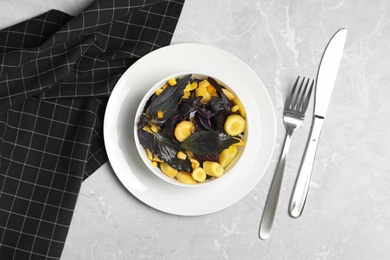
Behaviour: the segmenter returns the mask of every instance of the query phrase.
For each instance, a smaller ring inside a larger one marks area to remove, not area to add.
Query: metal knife
[[[329,42],[322,57],[320,65],[318,70],[316,82],[314,108],[314,115],[309,137],[301,163],[298,175],[293,190],[289,206],[289,216],[296,218],[301,216],[306,200],[308,192],[312,171],[314,161],[322,127],[325,117],[339,67],[347,35],[347,30],[343,28],[337,31],[333,36]]]

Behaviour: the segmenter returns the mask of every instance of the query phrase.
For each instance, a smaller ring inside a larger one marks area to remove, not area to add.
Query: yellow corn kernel
[[[195,169],[201,166],[200,165],[200,164],[198,160],[191,158],[190,157],[191,164],[193,169]]]
[[[231,99],[235,98],[235,95],[231,92],[228,90],[224,88],[222,88],[223,93],[227,96],[229,100],[233,100]]]
[[[197,82],[192,82],[194,83],[188,83],[185,88],[184,91],[185,92],[189,92],[197,88],[198,85]]]
[[[236,137],[232,137],[235,139],[239,141],[239,142],[233,144],[233,145],[238,146],[244,146],[245,145],[245,141],[243,139]]]
[[[150,151],[149,149],[146,149],[148,159],[152,161],[161,162],[163,161],[156,156],[158,155],[154,155],[153,157],[153,155]]]
[[[203,169],[207,175],[214,177],[220,177],[223,175],[224,171],[224,169],[219,163],[210,161],[204,161],[203,164]]]
[[[164,117],[164,112],[162,111],[157,111],[157,118],[161,118],[160,119]]]
[[[178,172],[177,170],[173,168],[169,165],[166,163],[164,162],[160,164],[160,168],[162,172],[166,175],[171,178],[173,178],[177,176]]]
[[[202,87],[198,86],[200,87],[196,88],[195,92],[197,97],[202,96],[201,102],[208,102],[211,98],[211,94],[208,92],[206,87]]]
[[[218,92],[216,90],[212,85],[208,85],[206,88],[207,90],[210,94],[214,94]]]
[[[187,157],[187,155],[181,151],[179,151],[176,156],[177,158],[181,160],[185,160]]]
[[[198,182],[204,182],[206,179],[206,174],[204,170],[202,168],[198,167],[199,168],[195,168],[191,174],[192,178]]]
[[[146,149],[148,159],[151,160],[153,159],[153,156],[149,149]]]
[[[153,161],[152,164],[152,166],[157,167],[158,165],[159,164],[155,161]]]
[[[232,107],[231,110],[233,112],[237,112],[238,111],[240,107],[237,105],[236,105]]]
[[[207,80],[201,80],[203,81],[199,82],[198,87],[203,88],[208,88],[206,87],[211,86],[210,82],[206,79]]]
[[[194,155],[191,151],[187,150],[186,149],[186,153],[188,157],[193,158],[194,156]]]
[[[232,100],[232,101],[234,104],[239,106],[239,110],[238,111],[243,118],[247,117],[246,116],[246,110],[243,104],[240,99],[239,99],[236,97],[235,96]]]
[[[162,87],[163,91],[164,90],[170,85],[167,83],[165,83]]]
[[[192,92],[184,92],[183,96],[181,97],[184,99],[188,99],[190,97],[191,93]]]
[[[152,132],[156,132],[155,133],[160,131],[162,129],[160,127],[153,124],[150,124],[150,128]]]
[[[171,78],[168,80],[168,84],[171,86],[173,86],[177,84],[177,82],[175,78]]]
[[[155,92],[156,96],[157,96],[161,94],[164,90],[161,88],[158,88],[158,90],[157,88]]]
[[[184,89],[183,91],[186,92],[191,91],[191,83],[188,83]]]
[[[153,133],[149,126],[144,126],[143,129],[145,131],[151,133]]]
[[[218,93],[216,91],[215,93],[211,93],[211,96],[214,97],[219,97]]]
[[[187,184],[195,184],[198,182],[192,177],[191,173],[183,171],[179,171],[176,176],[176,179],[180,182]]]

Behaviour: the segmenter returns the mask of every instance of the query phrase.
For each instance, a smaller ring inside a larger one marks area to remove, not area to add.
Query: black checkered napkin
[[[96,0],[78,16],[73,17],[59,11],[53,10],[29,20],[0,31],[0,259],[59,259],[61,255],[82,181],[90,175],[107,160],[102,138],[102,122],[106,103],[114,85],[126,69],[142,56],[158,48],[169,44],[181,12],[185,0]]]

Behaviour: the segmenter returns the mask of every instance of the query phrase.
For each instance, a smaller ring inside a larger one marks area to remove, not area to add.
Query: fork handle
[[[264,240],[268,238],[270,234],[274,219],[278,202],[284,172],[286,161],[287,155],[290,145],[292,132],[287,132],[284,144],[282,153],[277,167],[271,185],[266,202],[263,212],[259,230],[259,237]]]
[[[309,137],[301,163],[298,175],[295,183],[290,201],[289,208],[289,215],[294,218],[297,218],[301,216],[306,200],[310,183],[311,176],[317,148],[323,124],[324,118],[319,116],[314,116],[312,125]]]

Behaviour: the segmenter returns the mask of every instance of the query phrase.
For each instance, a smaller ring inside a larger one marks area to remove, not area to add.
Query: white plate
[[[276,132],[276,125],[273,107],[268,94],[262,82],[248,66],[236,57],[220,49],[205,45],[185,43],[173,45],[161,48],[146,55],[133,64],[122,76],[117,83],[111,95],[107,105],[104,121],[104,138],[107,154],[112,167],[118,178],[129,191],[142,202],[158,210],[171,214],[191,216],[209,214],[226,208],[237,202],[249,193],[257,184],[263,175],[271,159],[274,147]],[[242,156],[233,169],[215,185],[208,185],[192,188],[176,186],[166,182],[154,175],[145,165],[139,155],[135,146],[133,128],[134,117],[139,104],[143,97],[154,84],[163,78],[182,71],[194,71],[221,79],[228,85],[241,87],[234,90],[244,103],[247,110],[248,126],[250,133]]]

